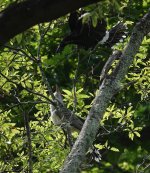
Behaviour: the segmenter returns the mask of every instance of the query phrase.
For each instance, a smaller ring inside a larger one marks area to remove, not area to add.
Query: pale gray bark
[[[150,31],[150,10],[136,25],[133,30],[130,40],[128,44],[124,50],[120,58],[120,60],[116,68],[111,76],[107,77],[107,79],[105,79],[100,87],[99,92],[97,96],[94,101],[93,105],[85,122],[77,140],[76,141],[69,155],[64,163],[64,165],[60,172],[63,173],[79,173],[81,165],[85,157],[87,151],[92,144],[95,138],[97,131],[99,127],[99,122],[102,118],[105,111],[111,99],[122,87],[121,83],[128,71],[130,65],[132,64],[133,58],[136,54],[140,46],[145,35],[149,33]]]

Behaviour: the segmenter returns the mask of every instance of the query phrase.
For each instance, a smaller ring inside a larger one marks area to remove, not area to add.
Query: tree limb
[[[3,45],[16,35],[39,23],[48,22],[52,20],[56,19],[68,13],[76,10],[81,7],[94,3],[95,3],[102,0],[57,0],[53,1],[47,0],[24,0],[23,2],[17,3],[13,3],[0,13],[0,44]]]
[[[136,54],[140,46],[145,35],[149,33],[150,31],[150,9],[149,12],[138,22],[134,28],[129,42],[127,46],[124,50],[120,58],[120,60],[116,68],[112,74],[112,75],[108,77],[105,79],[100,87],[99,92],[97,96],[94,101],[93,105],[85,122],[79,136],[74,145],[70,153],[65,162],[63,167],[60,172],[62,173],[66,173],[70,172],[75,173],[79,173],[81,165],[85,157],[86,153],[88,149],[92,144],[95,138],[97,131],[99,127],[99,122],[102,118],[105,111],[111,99],[121,88],[121,82],[124,78],[127,73],[128,70],[130,65],[132,64],[133,58]]]

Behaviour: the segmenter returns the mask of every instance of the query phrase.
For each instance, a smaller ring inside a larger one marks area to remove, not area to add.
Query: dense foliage
[[[102,68],[113,50],[104,46],[96,46],[96,48],[91,50],[77,49],[76,45],[67,45],[61,53],[55,53],[60,42],[69,32],[67,21],[68,16],[64,16],[49,23],[40,24],[33,27],[25,32],[18,35],[5,46],[0,48],[0,172],[58,172],[62,165],[70,149],[63,132],[61,128],[52,124],[50,116],[50,108],[49,106],[51,98],[49,91],[50,87],[54,92],[56,84],[61,88],[65,103],[68,108],[73,111],[79,116],[85,119],[95,96],[100,83],[99,79]],[[150,169],[150,140],[149,136],[150,126],[150,64],[150,39],[147,35],[144,40],[137,55],[134,57],[134,61],[131,65],[130,70],[123,83],[125,87],[111,100],[103,119],[100,123],[100,128],[94,143],[94,145],[100,152],[102,156],[100,164],[88,157],[83,167],[83,172],[100,173],[113,172],[118,173],[143,172],[148,173]],[[105,0],[100,3],[92,6],[85,7],[91,14],[82,18],[87,23],[88,17],[92,17],[93,24],[94,26],[99,18],[107,18],[108,29],[112,27],[117,21],[123,20],[128,26],[128,37],[121,43],[113,47],[112,49],[123,50],[128,41],[133,28],[135,24],[148,10],[149,4],[148,0],[115,0],[111,1]],[[0,8],[3,9],[14,1],[1,0]],[[117,63],[116,59],[109,72],[110,73]],[[77,132],[73,132],[74,141],[78,134]]]

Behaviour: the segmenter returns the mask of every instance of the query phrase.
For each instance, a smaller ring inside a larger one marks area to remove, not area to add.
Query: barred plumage
[[[108,47],[112,47],[112,46],[120,41],[122,41],[121,39],[125,37],[125,33],[126,27],[123,22],[118,22],[113,28],[108,31],[106,30],[107,24],[105,20],[103,19],[98,21],[96,26],[94,27],[92,24],[92,20],[90,20],[86,23],[84,23],[83,24],[81,15],[84,15],[77,12],[74,12],[70,14],[68,22],[69,23],[70,31],[71,31],[69,35],[64,38],[61,42],[57,50],[57,52],[59,52],[63,50],[66,45],[71,44],[75,44],[82,48],[86,49],[93,48],[99,43],[100,44],[104,44],[108,46]]]

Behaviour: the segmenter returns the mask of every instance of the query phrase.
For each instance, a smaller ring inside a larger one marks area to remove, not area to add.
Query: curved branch
[[[53,1],[49,0],[25,0],[22,2],[18,3],[14,3],[9,6],[3,11],[0,14],[0,44],[2,45],[4,44],[16,35],[20,33],[37,24],[50,21],[60,17],[81,7],[100,1],[101,0],[57,0]]]
[[[97,131],[99,127],[99,122],[102,118],[105,111],[111,99],[121,88],[121,82],[124,78],[127,73],[128,70],[130,65],[132,64],[133,58],[138,50],[140,46],[145,35],[149,33],[150,31],[150,11],[139,21],[141,22],[137,23],[133,30],[130,40],[127,46],[123,52],[120,58],[120,60],[116,68],[111,76],[103,81],[102,85],[100,86],[99,93],[95,99],[93,105],[85,122],[79,136],[74,145],[69,155],[64,164],[64,166],[61,171],[61,173],[67,173],[69,172],[76,173],[80,172],[80,168],[85,156],[88,149],[92,144],[95,138]]]

